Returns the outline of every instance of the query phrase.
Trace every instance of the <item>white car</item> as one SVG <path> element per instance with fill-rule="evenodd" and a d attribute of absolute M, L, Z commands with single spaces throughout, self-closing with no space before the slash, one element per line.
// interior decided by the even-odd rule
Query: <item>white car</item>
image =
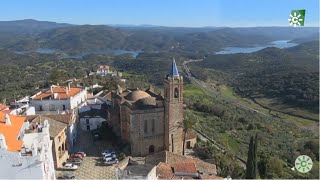
<path fill-rule="evenodd" d="M 113 153 L 115 154 L 115 150 L 112 148 L 107 148 L 109 149 L 105 149 L 104 152 L 103 150 L 101 154 L 103 155 Z"/>
<path fill-rule="evenodd" d="M 117 157 L 115 153 L 105 153 L 104 155 L 103 153 L 103 157 L 106 161 L 106 159 L 114 158 L 118 158 Z"/>
<path fill-rule="evenodd" d="M 103 162 L 107 165 L 111 165 L 115 164 L 119 162 L 117 158 L 109 158 L 105 159 L 105 162 Z"/>
<path fill-rule="evenodd" d="M 68 170 L 74 170 L 78 169 L 78 166 L 70 163 L 66 163 L 63 167 L 63 169 Z"/>

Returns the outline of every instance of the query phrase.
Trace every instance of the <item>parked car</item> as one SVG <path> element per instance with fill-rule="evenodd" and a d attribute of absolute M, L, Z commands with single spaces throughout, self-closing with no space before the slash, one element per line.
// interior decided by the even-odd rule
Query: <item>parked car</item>
<path fill-rule="evenodd" d="M 76 160 L 83 161 L 83 159 L 82 158 L 70 156 L 68 159 L 69 160 Z"/>
<path fill-rule="evenodd" d="M 74 154 L 69 157 L 71 158 L 78 158 L 83 159 L 83 156 L 80 154 Z"/>
<path fill-rule="evenodd" d="M 81 159 L 77 158 L 71 158 L 70 160 L 70 157 L 67 161 L 67 163 L 71 163 L 77 165 L 77 166 L 81 165 L 82 161 Z"/>
<path fill-rule="evenodd" d="M 101 133 L 100 135 L 99 131 L 95 130 L 91 132 L 93 133 L 92 134 L 94 141 L 99 140 L 103 139 L 102 138 Z"/>
<path fill-rule="evenodd" d="M 56 178 L 58 179 L 76 179 L 75 175 L 71 174 L 65 174 L 62 176 Z"/>
<path fill-rule="evenodd" d="M 83 158 L 86 157 L 86 153 L 84 152 L 77 152 L 74 154 L 80 154 Z"/>
<path fill-rule="evenodd" d="M 119 162 L 117 158 L 109 158 L 105 159 L 105 162 L 103 162 L 107 165 L 111 165 L 115 164 Z"/>
<path fill-rule="evenodd" d="M 117 155 L 114 153 L 107 153 L 103 154 L 103 156 L 104 159 L 113 158 L 117 158 Z"/>
<path fill-rule="evenodd" d="M 104 155 L 105 154 L 109 154 L 114 153 L 115 155 L 115 150 L 112 148 L 107 148 L 109 149 L 105 149 L 104 152 L 103 150 L 101 154 Z"/>
<path fill-rule="evenodd" d="M 78 166 L 70 163 L 66 163 L 63 167 L 63 169 L 68 170 L 74 170 L 78 169 Z"/>

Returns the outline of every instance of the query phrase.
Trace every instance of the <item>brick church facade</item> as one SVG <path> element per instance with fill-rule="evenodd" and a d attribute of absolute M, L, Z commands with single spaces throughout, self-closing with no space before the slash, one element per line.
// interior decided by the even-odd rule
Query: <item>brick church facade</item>
<path fill-rule="evenodd" d="M 173 60 L 170 72 L 164 79 L 164 96 L 155 93 L 152 87 L 148 89 L 144 90 L 135 89 L 122 91 L 120 87 L 117 91 L 112 93 L 112 107 L 109 113 L 110 115 L 109 122 L 113 128 L 113 131 L 119 135 L 122 140 L 130 144 L 131 151 L 131 155 L 136 156 L 144 156 L 156 152 L 165 150 L 179 154 L 182 154 L 183 144 L 183 130 L 179 125 L 183 120 L 183 77 L 179 75 L 175 60 Z"/>

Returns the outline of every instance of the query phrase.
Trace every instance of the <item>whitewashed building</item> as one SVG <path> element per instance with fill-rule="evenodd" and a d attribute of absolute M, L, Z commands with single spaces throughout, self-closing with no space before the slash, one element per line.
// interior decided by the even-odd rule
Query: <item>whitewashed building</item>
<path fill-rule="evenodd" d="M 100 127 L 101 127 L 102 123 L 107 121 L 107 115 L 106 111 L 104 112 L 102 112 L 101 110 L 93 109 L 89 110 L 91 111 L 87 111 L 79 113 L 79 117 L 81 128 L 86 131 L 94 130 Z"/>
<path fill-rule="evenodd" d="M 49 125 L 47 121 L 45 121 L 36 128 L 30 131 L 29 122 L 25 122 L 25 117 L 10 115 L 0 112 L 0 165 L 1 169 L 0 174 L 0 179 L 55 179 L 55 173 L 53 160 L 52 153 L 52 141 L 50 141 L 49 129 Z"/>
<path fill-rule="evenodd" d="M 87 96 L 87 92 L 86 89 L 79 88 L 75 87 L 66 86 L 66 87 L 52 85 L 50 89 L 44 90 L 39 92 L 31 97 L 30 102 L 30 106 L 31 106 L 35 107 L 36 113 L 41 113 L 41 111 L 46 112 L 62 113 L 65 112 L 67 113 L 71 111 L 77 107 L 86 100 Z"/>
<path fill-rule="evenodd" d="M 87 100 L 84 104 L 84 105 L 79 108 L 79 119 L 81 127 L 81 129 L 88 131 L 90 130 L 94 130 L 100 127 L 102 123 L 106 121 L 107 119 L 107 109 L 110 104 L 108 101 L 103 98 L 99 97 L 94 97 L 96 98 L 91 98 Z"/>
<path fill-rule="evenodd" d="M 99 75 L 105 76 L 106 75 L 113 74 L 113 73 L 110 68 L 110 66 L 106 65 L 100 65 L 97 69 L 96 74 Z"/>

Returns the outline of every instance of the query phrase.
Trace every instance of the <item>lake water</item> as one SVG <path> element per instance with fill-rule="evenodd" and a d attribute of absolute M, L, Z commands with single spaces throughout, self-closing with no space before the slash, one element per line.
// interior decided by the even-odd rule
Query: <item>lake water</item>
<path fill-rule="evenodd" d="M 283 48 L 287 48 L 292 47 L 298 45 L 298 44 L 288 42 L 291 40 L 277 40 L 279 41 L 274 41 L 269 44 L 265 45 L 261 45 L 253 47 L 227 47 L 222 49 L 224 50 L 220 51 L 214 53 L 217 54 L 227 54 L 244 53 L 250 53 L 258 51 L 268 47 L 272 47 Z"/>
<path fill-rule="evenodd" d="M 121 49 L 111 50 L 107 50 L 91 51 L 73 55 L 70 55 L 62 51 L 51 49 L 44 48 L 40 48 L 34 51 L 17 51 L 14 53 L 20 54 L 35 53 L 46 54 L 50 54 L 59 53 L 60 55 L 60 59 L 72 58 L 77 59 L 82 59 L 83 57 L 83 56 L 91 54 L 102 54 L 100 55 L 107 54 L 118 55 L 129 54 L 133 57 L 135 58 L 142 52 L 144 52 L 140 50 L 136 51 L 130 51 Z"/>

